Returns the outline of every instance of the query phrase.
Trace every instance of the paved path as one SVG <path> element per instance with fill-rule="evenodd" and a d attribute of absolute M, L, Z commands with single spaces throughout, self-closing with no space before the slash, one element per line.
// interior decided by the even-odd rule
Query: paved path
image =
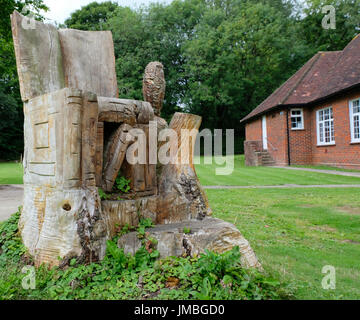
<path fill-rule="evenodd" d="M 281 189 L 302 188 L 360 188 L 360 184 L 350 185 L 301 185 L 285 184 L 287 185 L 266 186 L 206 186 L 203 188 L 208 189 L 217 189 L 215 190 L 222 189 L 271 189 L 276 188 Z"/>
<path fill-rule="evenodd" d="M 271 168 L 278 168 L 292 170 L 304 171 L 322 173 L 336 175 L 345 176 L 356 177 L 360 178 L 360 172 L 342 171 L 332 170 L 327 170 L 315 169 L 298 167 L 280 166 L 274 166 Z"/>
<path fill-rule="evenodd" d="M 7 220 L 10 216 L 18 211 L 18 207 L 22 205 L 23 195 L 23 186 L 21 185 L 0 185 L 0 221 L 2 221 Z"/>

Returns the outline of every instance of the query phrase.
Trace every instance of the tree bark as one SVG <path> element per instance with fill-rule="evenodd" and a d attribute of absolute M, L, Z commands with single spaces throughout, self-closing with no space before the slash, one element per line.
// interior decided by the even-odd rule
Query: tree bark
<path fill-rule="evenodd" d="M 169 223 L 180 222 L 184 220 L 198 219 L 201 220 L 212 213 L 209 206 L 207 197 L 198 180 L 193 162 L 193 156 L 196 136 L 201 124 L 201 117 L 189 114 L 180 113 L 176 113 L 170 123 L 169 128 L 175 131 L 178 137 L 178 141 L 173 142 L 178 150 L 171 163 L 163 166 L 159 181 L 159 199 L 157 223 Z M 191 130 L 195 131 L 192 142 L 189 134 Z M 183 130 L 188 130 L 187 134 Z M 184 163 L 184 159 L 189 160 Z"/>

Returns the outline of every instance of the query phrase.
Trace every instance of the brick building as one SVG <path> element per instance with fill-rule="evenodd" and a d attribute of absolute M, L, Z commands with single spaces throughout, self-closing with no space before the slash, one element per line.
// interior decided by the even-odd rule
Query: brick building
<path fill-rule="evenodd" d="M 246 125 L 245 156 L 247 165 L 304 165 L 308 164 L 317 165 L 326 165 L 347 168 L 360 169 L 360 36 L 356 36 L 343 51 L 327 52 L 319 52 L 312 58 L 295 74 L 240 122 Z"/>

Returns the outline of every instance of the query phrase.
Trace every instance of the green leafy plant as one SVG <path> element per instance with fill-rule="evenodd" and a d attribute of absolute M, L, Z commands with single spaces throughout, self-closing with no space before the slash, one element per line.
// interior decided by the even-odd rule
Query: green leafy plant
<path fill-rule="evenodd" d="M 138 237 L 140 239 L 144 239 L 146 235 L 146 229 L 154 226 L 153 221 L 150 219 L 140 219 L 138 227 L 136 231 L 137 231 Z"/>
<path fill-rule="evenodd" d="M 190 234 L 191 233 L 191 229 L 186 227 L 184 227 L 183 232 L 185 234 Z"/>
<path fill-rule="evenodd" d="M 114 186 L 114 188 L 116 191 L 120 191 L 124 193 L 128 193 L 129 192 L 131 188 L 130 186 L 131 180 L 127 179 L 124 177 L 120 175 L 116 178 Z"/>
<path fill-rule="evenodd" d="M 19 212 L 6 221 L 0 224 L 0 299 L 28 300 L 51 299 L 57 300 L 82 299 L 90 300 L 95 299 L 103 300 L 112 299 L 174 299 L 179 300 L 260 299 L 270 299 L 289 298 L 291 293 L 285 290 L 278 281 L 266 275 L 253 270 L 248 270 L 241 267 L 239 259 L 240 255 L 239 248 L 235 248 L 231 251 L 223 254 L 218 254 L 208 251 L 198 257 L 191 258 L 173 257 L 158 260 L 159 252 L 154 248 L 157 241 L 144 231 L 143 245 L 134 255 L 126 254 L 123 249 L 118 248 L 116 239 L 107 242 L 107 249 L 105 258 L 101 262 L 84 265 L 76 264 L 76 259 L 72 259 L 70 265 L 65 270 L 55 267 L 51 269 L 44 265 L 36 269 L 36 290 L 24 290 L 21 285 L 24 275 L 21 271 L 24 265 L 28 265 L 32 263 L 26 256 L 26 251 L 18 235 L 18 228 Z M 148 219 L 141 219 L 137 231 L 153 226 L 152 221 Z M 128 225 L 122 232 L 132 231 Z"/>
<path fill-rule="evenodd" d="M 99 195 L 101 199 L 102 200 L 106 200 L 110 199 L 110 195 L 106 194 L 104 190 L 100 188 L 98 188 Z"/>

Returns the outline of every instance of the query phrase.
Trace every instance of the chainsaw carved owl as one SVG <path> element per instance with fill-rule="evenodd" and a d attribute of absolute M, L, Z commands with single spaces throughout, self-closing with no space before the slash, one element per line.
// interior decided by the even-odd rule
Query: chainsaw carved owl
<path fill-rule="evenodd" d="M 160 116 L 161 111 L 165 95 L 166 85 L 165 81 L 163 65 L 159 62 L 151 62 L 146 67 L 143 79 L 143 92 L 144 100 L 150 103 L 154 110 L 156 116 Z"/>

